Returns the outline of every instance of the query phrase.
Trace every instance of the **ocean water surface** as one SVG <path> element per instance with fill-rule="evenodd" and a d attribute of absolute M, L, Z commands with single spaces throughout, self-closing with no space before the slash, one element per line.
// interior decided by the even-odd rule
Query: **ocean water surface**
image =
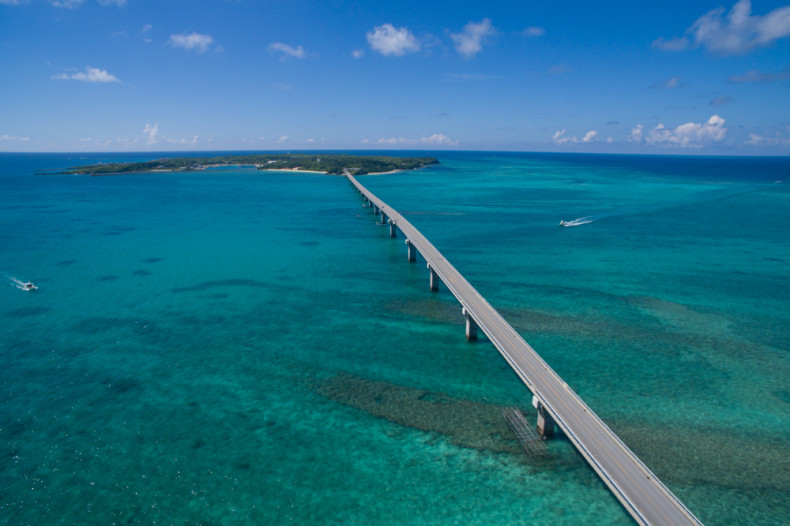
<path fill-rule="evenodd" d="M 526 456 L 500 417 L 501 407 L 517 405 L 532 419 L 531 396 L 490 343 L 466 343 L 460 307 L 446 289 L 431 294 L 424 262 L 407 263 L 402 236 L 393 241 L 342 177 L 241 169 L 93 177 L 34 172 L 96 162 L 150 159 L 163 154 L 0 154 L 0 524 L 630 524 L 632 520 L 562 435 L 548 442 L 548 458 Z M 779 524 L 790 515 L 790 194 L 786 182 L 790 159 L 771 159 L 438 152 L 441 165 L 417 171 L 358 178 L 361 183 L 409 218 L 665 483 L 706 524 Z M 17 283 L 31 280 L 39 290 L 21 291 Z M 559 221 L 580 219 L 578 227 L 558 228 Z"/>

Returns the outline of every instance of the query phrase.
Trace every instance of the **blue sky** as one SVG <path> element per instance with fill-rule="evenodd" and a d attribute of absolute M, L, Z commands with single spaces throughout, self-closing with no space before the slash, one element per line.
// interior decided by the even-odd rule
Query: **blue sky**
<path fill-rule="evenodd" d="M 790 5 L 774 1 L 554 2 L 345 1 L 254 0 L 0 0 L 0 151 L 93 151 L 323 149 L 439 149 L 749 155 L 790 155 Z"/>

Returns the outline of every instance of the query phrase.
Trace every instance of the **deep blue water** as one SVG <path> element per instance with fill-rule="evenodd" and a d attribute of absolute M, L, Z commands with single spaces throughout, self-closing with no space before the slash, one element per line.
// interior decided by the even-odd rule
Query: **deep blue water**
<path fill-rule="evenodd" d="M 97 162 L 148 159 L 162 154 L 0 154 L 0 521 L 4 524 L 221 524 L 336 523 L 391 524 L 629 524 L 630 518 L 563 437 L 550 441 L 547 461 L 527 457 L 497 418 L 499 406 L 518 405 L 532 419 L 531 396 L 489 343 L 466 343 L 459 306 L 446 290 L 430 294 L 425 263 L 407 264 L 402 238 L 391 240 L 342 177 L 242 170 L 99 177 L 33 174 L 37 171 Z M 359 177 L 362 183 L 409 218 L 705 524 L 778 524 L 790 516 L 790 201 L 788 158 L 723 158 L 440 152 L 441 165 L 413 172 Z M 559 220 L 594 219 L 576 228 L 558 228 Z M 37 292 L 19 290 L 13 280 L 36 282 Z"/>

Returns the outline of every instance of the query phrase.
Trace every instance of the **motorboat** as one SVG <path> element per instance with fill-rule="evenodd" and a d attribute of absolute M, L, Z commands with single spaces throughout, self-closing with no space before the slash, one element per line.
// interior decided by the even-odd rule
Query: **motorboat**
<path fill-rule="evenodd" d="M 36 290 L 39 288 L 36 286 L 31 282 L 27 282 L 22 285 L 22 289 L 27 291 L 31 291 Z"/>

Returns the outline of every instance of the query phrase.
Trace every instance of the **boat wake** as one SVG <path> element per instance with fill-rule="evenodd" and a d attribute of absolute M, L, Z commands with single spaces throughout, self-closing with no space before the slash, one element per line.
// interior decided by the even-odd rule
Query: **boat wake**
<path fill-rule="evenodd" d="M 3 273 L 2 275 L 8 280 L 10 285 L 20 290 L 27 291 L 33 290 L 37 290 L 37 287 L 30 282 L 24 282 L 16 278 Z"/>
<path fill-rule="evenodd" d="M 737 185 L 727 188 L 710 191 L 701 192 L 672 201 L 656 203 L 650 203 L 638 206 L 621 208 L 583 217 L 569 221 L 560 221 L 560 227 L 568 227 L 579 226 L 606 219 L 619 218 L 627 216 L 648 214 L 673 208 L 692 205 L 706 202 L 729 198 L 767 189 L 782 182 L 776 181 L 772 183 L 744 185 Z"/>
<path fill-rule="evenodd" d="M 565 220 L 560 221 L 560 227 L 571 227 L 578 226 L 590 223 L 596 220 L 590 216 L 580 218 L 569 221 L 563 221 Z"/>

